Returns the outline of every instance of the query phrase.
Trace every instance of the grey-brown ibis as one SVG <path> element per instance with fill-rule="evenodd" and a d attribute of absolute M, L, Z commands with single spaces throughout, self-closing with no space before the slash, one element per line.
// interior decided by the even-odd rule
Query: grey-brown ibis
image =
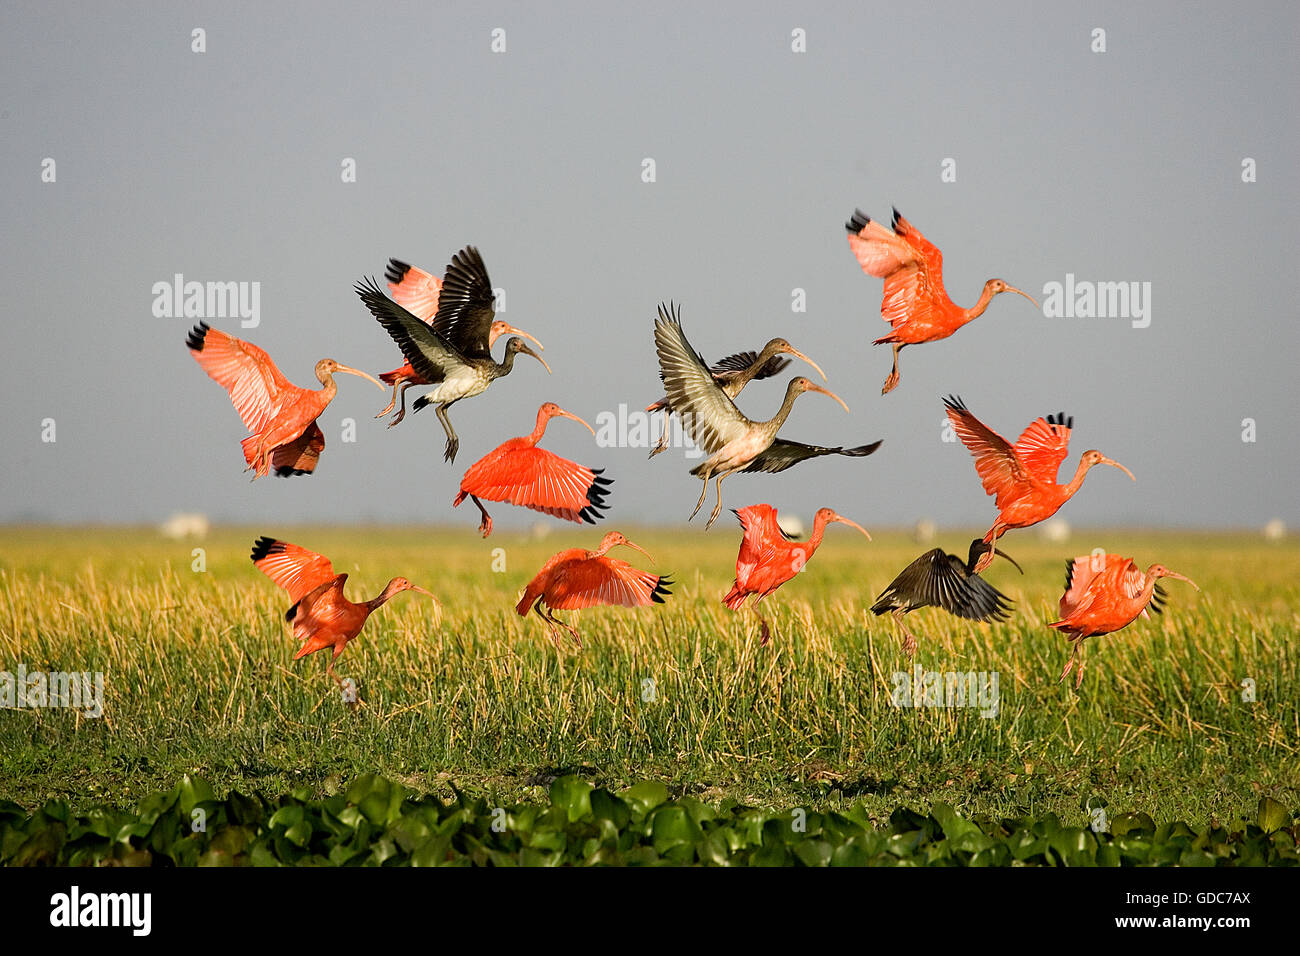
<path fill-rule="evenodd" d="M 789 365 L 791 360 L 782 357 L 783 353 L 795 356 L 810 364 L 826 382 L 825 373 L 817 363 L 796 349 L 785 338 L 774 338 L 768 342 L 760 352 L 746 351 L 727 356 L 708 368 L 714 379 L 730 399 L 735 399 L 750 381 L 765 379 L 777 375 Z M 669 441 L 669 426 L 666 418 L 661 439 L 650 453 L 651 458 L 666 449 Z M 647 412 L 665 410 L 671 414 L 668 398 L 665 396 L 645 408 Z"/>
<path fill-rule="evenodd" d="M 414 371 L 436 387 L 413 403 L 415 412 L 432 403 L 447 436 L 445 460 L 454 461 L 460 441 L 446 413 L 455 402 L 483 393 L 496 379 L 511 373 L 516 354 L 525 353 L 537 359 L 550 372 L 549 365 L 517 335 L 508 339 L 503 362 L 497 363 L 490 354 L 488 342 L 495 313 L 492 287 L 479 252 L 473 247 L 467 247 L 455 255 L 446 272 L 440 294 L 438 314 L 445 331 L 439 332 L 384 294 L 373 278 L 357 283 L 354 290 L 401 349 Z"/>
<path fill-rule="evenodd" d="M 968 559 L 965 563 L 957 556 L 936 548 L 923 554 L 905 568 L 880 595 L 871 609 L 876 615 L 891 614 L 901 630 L 903 647 L 909 657 L 915 653 L 917 639 L 907 628 L 903 620 L 906 614 L 923 607 L 938 607 L 958 617 L 978 621 L 1001 621 L 1009 617 L 1011 600 L 980 577 L 974 570 L 980 558 L 989 551 L 1008 560 L 1024 574 L 1018 563 L 1000 550 L 979 539 L 971 542 Z"/>
<path fill-rule="evenodd" d="M 873 453 L 882 442 L 850 448 L 811 445 L 778 438 L 777 433 L 788 417 L 798 396 L 811 390 L 829 396 L 847 410 L 847 406 L 839 396 L 801 376 L 790 380 L 782 405 L 773 419 L 755 422 L 744 415 L 715 380 L 708 366 L 685 338 L 676 306 L 661 305 L 654 331 L 661 376 L 670 406 L 681 418 L 689 436 L 709 457 L 689 473 L 702 479 L 704 486 L 691 518 L 696 515 L 704 503 L 709 480 L 714 478 L 718 501 L 705 527 L 711 526 L 721 511 L 720 482 L 738 472 L 779 472 L 810 458 L 828 455 L 863 457 Z"/>
<path fill-rule="evenodd" d="M 453 309 L 445 311 L 440 318 L 438 314 L 440 296 L 443 283 L 441 279 L 419 268 L 392 257 L 384 273 L 393 300 L 446 336 Z M 380 379 L 394 389 L 389 404 L 374 417 L 381 418 L 401 404 L 388 426 L 393 427 L 403 420 L 406 412 L 405 393 L 411 386 L 433 384 L 423 379 L 407 361 L 403 366 L 381 375 Z M 540 349 L 545 349 L 535 337 L 501 320 L 493 320 L 489 328 L 486 348 L 490 352 L 496 341 L 502 335 L 518 335 L 531 341 Z"/>

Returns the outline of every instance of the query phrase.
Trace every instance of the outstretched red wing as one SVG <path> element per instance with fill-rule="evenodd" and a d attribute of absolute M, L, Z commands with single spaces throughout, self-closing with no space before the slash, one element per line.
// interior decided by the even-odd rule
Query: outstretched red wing
<path fill-rule="evenodd" d="M 250 432 L 260 433 L 277 412 L 284 392 L 297 389 L 283 375 L 265 351 L 256 346 L 201 323 L 190 333 L 187 343 L 192 355 L 209 376 L 227 391 L 238 414 Z"/>
<path fill-rule="evenodd" d="M 1054 423 L 1040 417 L 1030 424 L 1017 440 L 1014 449 L 1024 469 L 1031 476 L 1042 483 L 1055 484 L 1060 466 L 1067 455 L 1071 430 L 1066 424 Z"/>
<path fill-rule="evenodd" d="M 994 496 L 999 509 L 1020 490 L 1026 480 L 1027 475 L 1011 445 L 977 419 L 958 399 L 950 398 L 946 402 L 948 416 L 958 437 L 972 454 L 985 491 Z"/>
<path fill-rule="evenodd" d="M 255 566 L 279 586 L 285 589 L 295 604 L 314 589 L 334 579 L 336 575 L 329 560 L 323 556 L 290 543 L 262 536 L 255 543 L 251 557 Z"/>
<path fill-rule="evenodd" d="M 468 469 L 460 485 L 461 491 L 486 500 L 506 502 L 581 523 L 581 512 L 596 503 L 591 500 L 590 490 L 597 477 L 595 471 L 542 449 L 527 445 L 520 447 L 502 447 L 489 454 Z"/>
<path fill-rule="evenodd" d="M 637 569 L 618 559 L 605 555 L 600 557 L 579 559 L 557 566 L 545 599 L 549 608 L 561 610 L 578 609 L 600 605 L 643 606 L 654 603 L 653 596 L 661 576 Z"/>

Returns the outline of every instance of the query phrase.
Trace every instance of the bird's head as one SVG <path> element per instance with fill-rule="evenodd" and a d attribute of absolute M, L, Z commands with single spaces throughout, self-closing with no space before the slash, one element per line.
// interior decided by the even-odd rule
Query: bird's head
<path fill-rule="evenodd" d="M 554 417 L 565 417 L 576 421 L 584 425 L 594 436 L 595 432 L 591 425 L 581 418 L 563 409 L 553 402 L 547 402 L 540 406 L 538 416 L 540 421 L 546 421 Z"/>
<path fill-rule="evenodd" d="M 383 384 L 369 374 L 342 364 L 331 358 L 320 359 L 315 368 L 315 373 L 318 380 L 323 384 L 328 384 L 333 373 L 340 372 L 351 374 L 365 378 L 375 383 L 380 390 L 384 390 Z"/>
<path fill-rule="evenodd" d="M 1023 569 L 1013 558 L 981 539 L 977 538 L 972 541 L 970 546 L 967 566 L 967 570 L 972 572 L 981 557 L 991 549 L 996 556 L 1001 556 L 1016 567 L 1023 576 Z"/>
<path fill-rule="evenodd" d="M 1177 572 L 1171 570 L 1160 564 L 1153 564 L 1148 568 L 1147 575 L 1153 578 L 1172 578 L 1180 580 L 1190 584 L 1198 591 L 1202 590 L 1191 579 Z"/>
<path fill-rule="evenodd" d="M 544 346 L 534 337 L 502 320 L 492 321 L 489 332 L 488 343 L 490 349 L 502 335 L 512 335 L 521 336 L 533 342 L 540 350 L 544 350 Z"/>
<path fill-rule="evenodd" d="M 1130 470 L 1121 464 L 1109 458 L 1097 450 L 1093 449 L 1085 452 L 1081 460 L 1081 464 L 1086 468 L 1090 468 L 1096 465 L 1108 465 L 1117 468 L 1122 471 L 1135 481 L 1135 477 Z"/>
<path fill-rule="evenodd" d="M 788 386 L 788 393 L 799 394 L 810 391 L 820 393 L 828 396 L 840 404 L 846 412 L 849 411 L 847 404 L 837 395 L 828 389 L 821 387 L 802 375 L 791 380 Z"/>
<path fill-rule="evenodd" d="M 986 281 L 985 286 L 985 290 L 991 297 L 1004 292 L 1010 292 L 1018 294 L 1024 297 L 1034 304 L 1036 310 L 1039 306 L 1037 302 L 1034 298 L 1018 288 L 1012 286 L 1000 278 L 993 278 Z"/>
<path fill-rule="evenodd" d="M 441 602 L 429 591 L 414 584 L 404 577 L 393 577 L 385 589 L 385 599 L 402 592 L 410 590 L 423 594 L 431 598 L 434 602 L 435 624 L 440 623 L 442 611 Z"/>
<path fill-rule="evenodd" d="M 645 555 L 653 564 L 653 559 L 647 551 L 629 540 L 621 532 L 611 531 L 604 536 L 595 554 L 602 555 L 617 546 L 627 546 Z"/>
<path fill-rule="evenodd" d="M 529 355 L 538 360 L 547 370 L 549 374 L 552 370 L 542 357 L 531 349 L 522 339 L 516 336 L 512 336 L 507 342 L 506 349 L 508 353 L 521 353 Z"/>
<path fill-rule="evenodd" d="M 870 541 L 871 537 L 868 531 L 856 522 L 841 515 L 829 508 L 822 508 L 814 515 L 814 523 L 820 523 L 823 525 L 834 522 L 842 523 L 854 528 L 860 532 Z"/>
<path fill-rule="evenodd" d="M 828 379 L 819 365 L 810 358 L 792 346 L 786 339 L 778 337 L 770 340 L 764 348 L 762 354 L 773 356 L 780 354 L 787 354 L 797 357 L 816 369 L 824 382 Z"/>

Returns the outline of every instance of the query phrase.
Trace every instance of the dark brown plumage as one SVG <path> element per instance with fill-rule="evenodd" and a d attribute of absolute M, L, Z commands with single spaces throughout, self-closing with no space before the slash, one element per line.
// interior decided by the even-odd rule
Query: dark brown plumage
<path fill-rule="evenodd" d="M 916 640 L 903 623 L 903 616 L 914 610 L 925 607 L 938 607 L 958 617 L 979 621 L 1002 621 L 1010 615 L 1012 600 L 975 574 L 973 569 L 980 558 L 991 546 L 977 538 L 971 543 L 968 561 L 964 562 L 957 556 L 936 548 L 920 556 L 903 570 L 881 594 L 871 609 L 877 615 L 891 613 L 901 629 L 904 649 L 910 655 L 915 652 Z M 1016 562 L 997 548 L 994 553 L 1005 558 L 1021 570 Z"/>

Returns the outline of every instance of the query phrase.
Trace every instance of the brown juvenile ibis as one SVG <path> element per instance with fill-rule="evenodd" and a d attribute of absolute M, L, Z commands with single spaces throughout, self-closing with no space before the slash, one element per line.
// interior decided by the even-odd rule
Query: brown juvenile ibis
<path fill-rule="evenodd" d="M 785 338 L 774 338 L 768 342 L 760 352 L 747 351 L 728 356 L 711 366 L 709 370 L 715 381 L 730 399 L 734 400 L 750 381 L 755 381 L 775 376 L 787 367 L 791 360 L 781 356 L 786 353 L 798 357 L 816 369 L 825 383 L 826 377 L 821 367 L 811 359 L 797 350 Z M 663 434 L 658 443 L 650 453 L 650 458 L 666 449 L 669 439 L 669 425 L 666 417 Z M 668 398 L 665 396 L 645 408 L 647 412 L 666 410 L 671 414 Z"/>
<path fill-rule="evenodd" d="M 706 364 L 685 338 L 676 307 L 661 305 L 654 330 L 661 376 L 671 407 L 681 418 L 692 439 L 709 457 L 689 472 L 702 479 L 704 486 L 691 518 L 702 508 L 710 478 L 716 478 L 717 503 L 705 527 L 710 527 L 721 511 L 720 484 L 723 479 L 739 472 L 779 472 L 808 459 L 828 455 L 863 457 L 875 452 L 881 442 L 850 448 L 811 445 L 778 438 L 777 433 L 791 412 L 796 397 L 811 390 L 829 396 L 847 410 L 847 405 L 834 393 L 801 376 L 790 380 L 782 405 L 773 419 L 758 422 L 745 417 L 715 379 Z"/>
<path fill-rule="evenodd" d="M 901 632 L 903 648 L 910 657 L 916 651 L 917 639 L 907 628 L 903 619 L 906 614 L 923 607 L 938 607 L 961 618 L 984 622 L 1005 620 L 1009 616 L 1012 600 L 982 579 L 974 570 L 979 559 L 988 550 L 1008 560 L 1023 574 L 1019 564 L 1003 552 L 978 539 L 971 542 L 968 559 L 965 563 L 957 556 L 936 548 L 923 554 L 906 567 L 880 595 L 871 609 L 877 615 L 891 613 Z"/>
<path fill-rule="evenodd" d="M 443 281 L 435 276 L 400 260 L 394 258 L 389 260 L 385 275 L 393 300 L 445 336 L 449 333 L 450 317 L 455 313 L 450 309 L 440 320 L 437 315 Z M 394 388 L 389 405 L 374 417 L 380 418 L 394 409 L 400 401 L 400 407 L 388 426 L 392 427 L 401 422 L 406 414 L 405 391 L 412 386 L 434 384 L 424 380 L 407 361 L 403 366 L 381 375 L 380 380 Z M 494 320 L 489 327 L 487 346 L 489 353 L 499 337 L 506 334 L 518 335 L 531 341 L 540 349 L 544 349 L 540 342 L 528 333 L 500 320 Z"/>
<path fill-rule="evenodd" d="M 492 287 L 481 257 L 475 247 L 467 247 L 455 255 L 445 274 L 439 298 L 438 322 L 445 322 L 445 333 L 437 331 L 381 292 L 373 277 L 356 284 L 355 289 L 360 298 L 401 349 L 412 369 L 436 387 L 413 404 L 415 412 L 432 403 L 447 436 L 445 459 L 453 462 L 460 443 L 446 412 L 456 402 L 482 393 L 497 379 L 511 373 L 517 352 L 536 358 L 550 373 L 549 364 L 515 335 L 508 340 L 504 360 L 498 364 L 489 353 L 488 340 L 495 313 Z"/>

